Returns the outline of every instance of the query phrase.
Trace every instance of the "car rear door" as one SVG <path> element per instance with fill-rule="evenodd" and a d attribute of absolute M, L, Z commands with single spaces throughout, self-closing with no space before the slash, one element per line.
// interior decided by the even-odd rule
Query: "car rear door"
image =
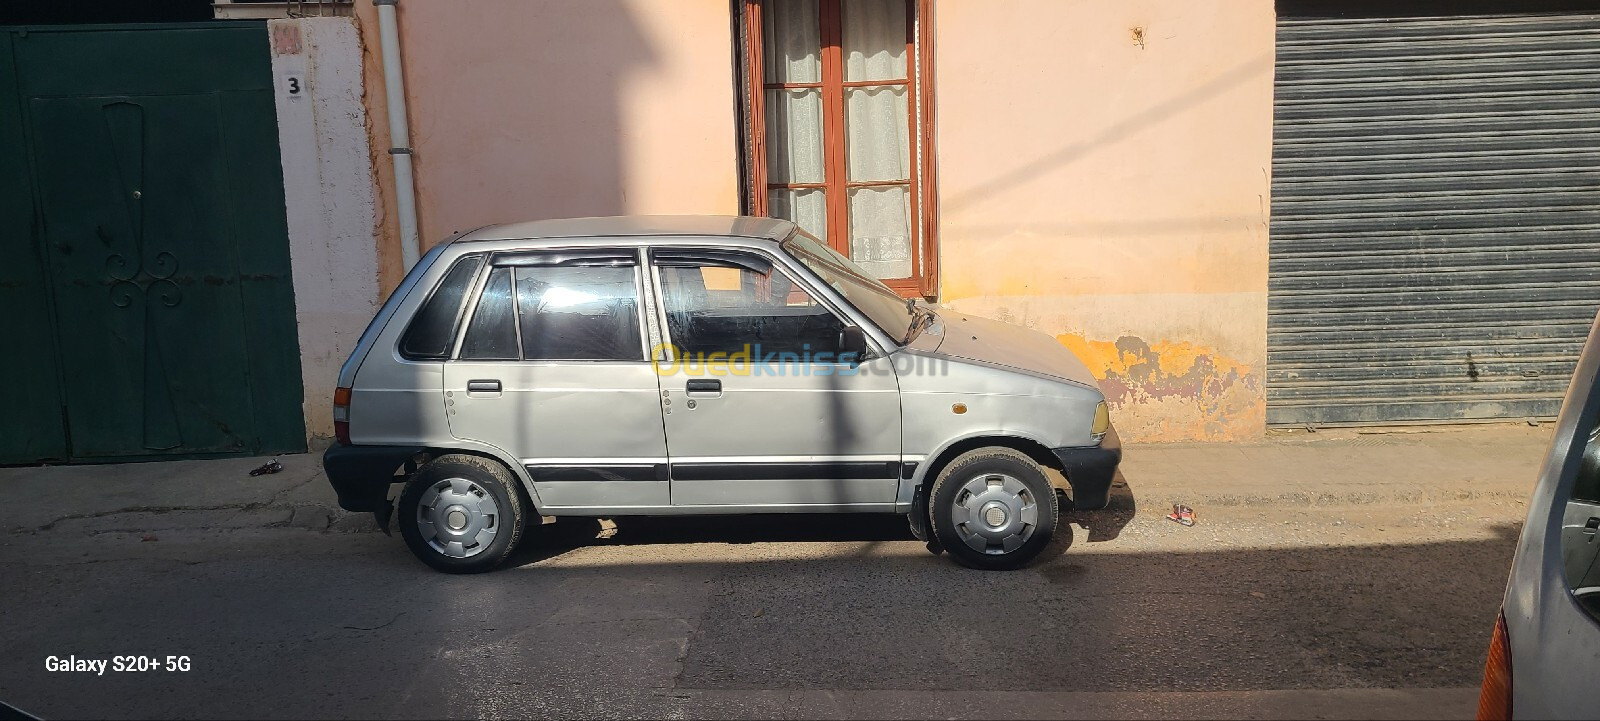
<path fill-rule="evenodd" d="M 670 356 L 659 366 L 672 479 L 672 504 L 680 506 L 799 506 L 838 509 L 892 508 L 897 493 L 901 454 L 899 388 L 890 358 L 878 357 L 858 364 L 839 359 L 840 335 L 847 323 L 769 258 L 752 252 L 723 250 L 654 249 L 652 275 Z"/>
<path fill-rule="evenodd" d="M 482 274 L 455 355 L 444 366 L 445 399 L 452 435 L 501 447 L 525 463 L 544 508 L 609 508 L 669 505 L 666 448 L 658 381 L 646 354 L 643 277 L 638 248 L 492 253 L 488 272 Z"/>

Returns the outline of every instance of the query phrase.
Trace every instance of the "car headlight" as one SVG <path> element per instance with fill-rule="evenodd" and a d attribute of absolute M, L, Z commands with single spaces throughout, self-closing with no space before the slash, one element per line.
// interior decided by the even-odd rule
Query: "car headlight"
<path fill-rule="evenodd" d="M 1109 429 L 1110 425 L 1109 413 L 1107 405 L 1103 400 L 1096 406 L 1091 432 L 1096 439 L 1103 437 Z"/>

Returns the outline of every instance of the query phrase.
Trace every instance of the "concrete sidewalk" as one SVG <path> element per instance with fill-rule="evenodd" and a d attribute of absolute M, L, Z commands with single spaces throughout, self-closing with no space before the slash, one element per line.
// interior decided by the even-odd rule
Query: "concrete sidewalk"
<path fill-rule="evenodd" d="M 1419 426 L 1372 429 L 1324 429 L 1318 432 L 1272 430 L 1262 442 L 1229 444 L 1183 444 L 1132 446 L 1126 449 L 1122 475 L 1140 501 L 1200 503 L 1215 506 L 1279 504 L 1348 505 L 1508 498 L 1524 501 L 1532 491 L 1555 425 L 1530 426 L 1520 422 L 1447 426 Z"/>
<path fill-rule="evenodd" d="M 1176 502 L 1196 506 L 1291 505 L 1346 505 L 1502 498 L 1522 500 L 1530 493 L 1553 427 L 1510 423 L 1389 429 L 1274 432 L 1258 443 L 1129 445 L 1121 471 L 1125 487 L 1143 508 L 1160 508 Z M 0 468 L 0 488 L 29 502 L 0 505 L 0 528 L 12 531 L 81 529 L 87 532 L 173 528 L 231 528 L 293 526 L 317 530 L 375 530 L 370 516 L 340 511 L 320 468 L 320 453 L 281 456 L 282 473 L 252 477 L 248 472 L 268 459 L 258 458 L 72 466 Z"/>

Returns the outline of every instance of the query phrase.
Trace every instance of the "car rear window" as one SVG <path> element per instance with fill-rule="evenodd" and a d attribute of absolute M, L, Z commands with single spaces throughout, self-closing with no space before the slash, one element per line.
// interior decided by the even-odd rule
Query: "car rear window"
<path fill-rule="evenodd" d="M 412 360 L 441 360 L 447 358 L 459 323 L 462 303 L 483 260 L 481 254 L 461 257 L 455 263 L 412 320 L 402 337 L 399 348 L 402 356 Z"/>

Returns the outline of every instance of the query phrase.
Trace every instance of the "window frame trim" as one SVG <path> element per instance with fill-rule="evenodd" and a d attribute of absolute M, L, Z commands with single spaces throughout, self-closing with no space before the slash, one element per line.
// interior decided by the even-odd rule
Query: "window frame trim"
<path fill-rule="evenodd" d="M 849 257 L 848 228 L 849 188 L 903 183 L 848 183 L 844 129 L 844 87 L 902 85 L 908 88 L 909 148 L 912 165 L 909 181 L 912 243 L 920 268 L 914 266 L 912 277 L 882 281 L 903 296 L 938 297 L 939 277 L 935 133 L 934 74 L 934 13 L 932 0 L 906 0 L 908 7 L 907 73 L 904 81 L 842 81 L 842 31 L 838 11 L 843 0 L 818 0 L 822 82 L 813 83 L 778 83 L 774 86 L 818 87 L 823 105 L 825 183 L 782 184 L 790 188 L 839 187 L 841 198 L 828 198 L 828 245 Z M 746 210 L 750 215 L 766 216 L 770 213 L 765 112 L 765 71 L 763 13 L 768 0 L 733 0 L 741 20 L 742 54 L 738 76 L 742 78 L 741 94 L 746 116 L 744 151 L 747 176 Z M 840 89 L 837 99 L 829 90 L 830 84 Z"/>

